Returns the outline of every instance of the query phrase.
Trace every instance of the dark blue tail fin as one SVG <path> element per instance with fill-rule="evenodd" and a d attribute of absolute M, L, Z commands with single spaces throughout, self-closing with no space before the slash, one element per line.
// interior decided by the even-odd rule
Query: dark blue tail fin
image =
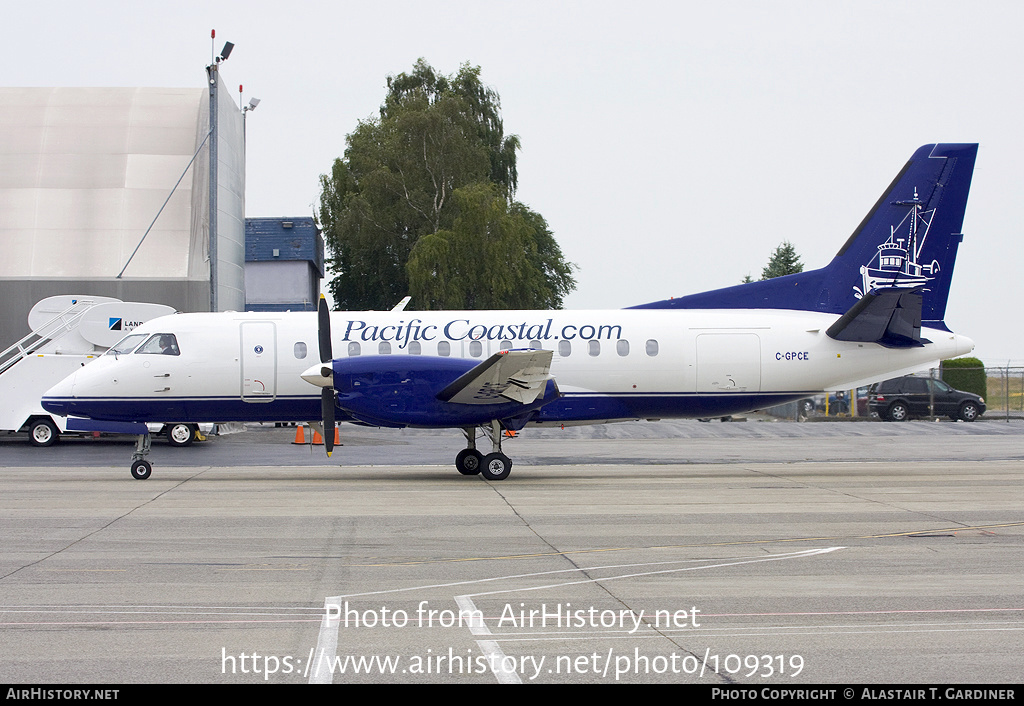
<path fill-rule="evenodd" d="M 912 289 L 922 291 L 921 324 L 943 329 L 945 311 L 977 151 L 977 144 L 938 144 L 919 147 L 826 268 L 643 305 L 634 308 L 728 309 L 741 308 L 790 309 L 839 314 L 847 313 L 864 295 Z"/>

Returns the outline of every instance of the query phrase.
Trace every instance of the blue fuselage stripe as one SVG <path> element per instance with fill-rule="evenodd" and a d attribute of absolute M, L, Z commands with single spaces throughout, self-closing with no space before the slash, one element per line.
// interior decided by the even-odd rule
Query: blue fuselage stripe
<path fill-rule="evenodd" d="M 157 400 L 150 398 L 44 398 L 44 408 L 58 414 L 113 421 L 152 422 L 222 422 L 243 419 L 247 421 L 307 421 L 321 418 L 321 397 L 303 396 L 288 397 L 280 396 L 265 402 L 249 402 L 236 397 L 169 398 Z M 741 392 L 719 393 L 567 393 L 537 410 L 531 422 L 568 422 L 634 418 L 693 418 L 733 414 L 759 407 L 767 407 L 809 396 L 807 392 L 794 391 L 766 393 Z M 454 408 L 451 416 L 428 424 L 416 423 L 416 426 L 450 427 L 462 425 L 458 411 Z M 342 412 L 338 414 L 338 421 L 352 420 Z"/>

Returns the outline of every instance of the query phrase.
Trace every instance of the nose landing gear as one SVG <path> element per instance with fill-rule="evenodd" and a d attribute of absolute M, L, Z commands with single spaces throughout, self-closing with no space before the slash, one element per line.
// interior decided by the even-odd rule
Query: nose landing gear
<path fill-rule="evenodd" d="M 152 465 L 144 458 L 149 454 L 151 446 L 151 438 L 149 434 L 141 434 L 137 436 L 136 449 L 132 456 L 131 473 L 132 477 L 138 480 L 144 480 L 150 477 L 152 470 Z"/>

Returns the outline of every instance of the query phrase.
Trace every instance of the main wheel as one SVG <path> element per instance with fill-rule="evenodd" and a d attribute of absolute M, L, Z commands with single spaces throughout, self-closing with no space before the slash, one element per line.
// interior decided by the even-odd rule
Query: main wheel
<path fill-rule="evenodd" d="M 906 421 L 909 415 L 909 410 L 905 403 L 899 402 L 895 402 L 888 408 L 886 416 L 889 421 L 899 422 L 899 421 Z"/>
<path fill-rule="evenodd" d="M 38 447 L 48 447 L 59 441 L 59 431 L 53 421 L 47 418 L 34 420 L 29 428 L 29 440 L 32 445 Z"/>
<path fill-rule="evenodd" d="M 966 422 L 973 422 L 979 417 L 979 407 L 973 402 L 966 402 L 961 405 L 959 417 Z"/>
<path fill-rule="evenodd" d="M 166 432 L 167 439 L 170 445 L 178 447 L 186 447 L 191 445 L 194 441 L 196 428 L 193 425 L 184 423 L 177 423 L 168 425 Z"/>
<path fill-rule="evenodd" d="M 459 452 L 456 458 L 455 463 L 457 470 L 463 475 L 475 475 L 480 473 L 483 462 L 483 455 L 477 450 L 468 448 Z"/>
<path fill-rule="evenodd" d="M 131 467 L 131 475 L 138 480 L 144 480 L 151 476 L 152 468 L 150 463 L 142 458 L 138 460 L 134 461 Z"/>
<path fill-rule="evenodd" d="M 488 480 L 504 480 L 510 473 L 512 465 L 512 461 L 508 457 L 501 453 L 493 453 L 488 455 L 483 458 L 481 473 L 483 477 Z"/>

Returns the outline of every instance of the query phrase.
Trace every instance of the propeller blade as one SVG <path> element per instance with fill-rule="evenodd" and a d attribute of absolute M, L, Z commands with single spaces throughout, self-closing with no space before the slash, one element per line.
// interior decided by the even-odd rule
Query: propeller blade
<path fill-rule="evenodd" d="M 320 363 L 326 363 L 333 360 L 330 321 L 330 313 L 325 296 L 321 293 L 318 305 L 318 335 L 320 359 Z"/>
<path fill-rule="evenodd" d="M 335 417 L 335 404 L 333 388 L 327 387 L 322 389 L 322 417 L 324 436 L 324 443 L 327 456 L 331 456 L 334 446 L 335 430 L 336 426 Z"/>
<path fill-rule="evenodd" d="M 330 313 L 325 296 L 321 293 L 318 304 L 318 338 L 320 358 L 322 366 L 320 370 L 321 376 L 326 380 L 331 376 L 332 372 L 330 365 L 333 358 L 330 322 Z M 322 387 L 321 397 L 322 419 L 325 450 L 329 458 L 333 452 L 336 425 L 335 418 L 335 400 L 333 387 L 328 383 Z"/>

